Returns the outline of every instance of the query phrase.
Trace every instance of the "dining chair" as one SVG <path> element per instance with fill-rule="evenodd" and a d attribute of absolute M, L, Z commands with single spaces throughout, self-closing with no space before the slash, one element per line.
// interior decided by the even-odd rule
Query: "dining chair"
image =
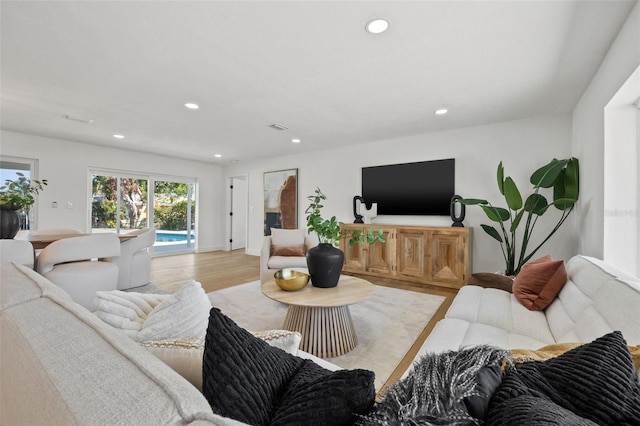
<path fill-rule="evenodd" d="M 149 249 L 154 245 L 156 237 L 156 228 L 144 228 L 135 230 L 125 235 L 135 235 L 136 237 L 121 242 L 121 249 L 119 257 L 107 260 L 114 262 L 118 266 L 119 270 L 118 282 L 117 289 L 124 290 L 145 285 L 150 282 L 151 262 L 151 256 Z"/>
<path fill-rule="evenodd" d="M 84 235 L 85 233 L 80 230 L 73 228 L 43 228 L 41 229 L 29 230 L 27 235 L 28 235 L 27 239 L 35 239 L 48 238 L 53 236 L 62 235 L 66 237 L 76 235 Z M 37 269 L 37 264 L 39 260 L 39 255 L 43 248 L 34 242 L 35 246 L 34 254 L 35 252 L 34 269 Z"/>
<path fill-rule="evenodd" d="M 33 269 L 35 260 L 33 247 L 31 243 L 25 240 L 7 239 L 0 239 L 0 262 L 2 263 L 15 262 Z"/>
<path fill-rule="evenodd" d="M 116 290 L 118 281 L 118 265 L 105 259 L 120 256 L 120 242 L 117 234 L 95 234 L 89 235 L 62 239 L 51 243 L 40 252 L 37 264 L 37 272 L 63 289 L 78 303 L 84 306 L 91 311 L 95 310 L 93 301 L 97 291 Z"/>

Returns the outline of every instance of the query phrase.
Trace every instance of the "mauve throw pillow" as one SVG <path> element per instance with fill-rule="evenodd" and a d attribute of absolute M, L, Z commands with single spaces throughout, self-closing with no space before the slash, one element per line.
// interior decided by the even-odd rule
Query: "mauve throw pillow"
<path fill-rule="evenodd" d="M 304 246 L 305 238 L 304 229 L 287 229 L 271 228 L 271 256 L 305 256 Z"/>
<path fill-rule="evenodd" d="M 305 256 L 304 245 L 283 246 L 272 244 L 272 256 Z"/>
<path fill-rule="evenodd" d="M 564 261 L 560 260 L 556 261 L 552 260 L 551 256 L 545 256 L 528 263 L 523 266 L 520 272 L 516 277 L 513 284 L 513 293 L 518 300 L 528 309 L 533 311 L 545 309 L 555 298 L 566 282 L 567 278 Z"/>

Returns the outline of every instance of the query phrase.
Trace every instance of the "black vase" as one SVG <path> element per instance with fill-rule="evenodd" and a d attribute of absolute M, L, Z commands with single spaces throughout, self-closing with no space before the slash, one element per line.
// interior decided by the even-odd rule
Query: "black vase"
<path fill-rule="evenodd" d="M 0 208 L 0 239 L 13 239 L 16 235 L 20 228 L 21 219 L 18 213 L 18 209 L 14 206 L 10 205 L 2 205 Z"/>
<path fill-rule="evenodd" d="M 308 250 L 306 257 L 307 263 L 312 285 L 316 287 L 328 288 L 337 286 L 340 276 L 344 261 L 344 253 L 339 249 L 328 243 L 322 243 Z"/>

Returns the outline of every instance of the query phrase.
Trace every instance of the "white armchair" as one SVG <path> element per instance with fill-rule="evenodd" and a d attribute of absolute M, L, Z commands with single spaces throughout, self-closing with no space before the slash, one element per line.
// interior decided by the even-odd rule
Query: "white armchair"
<path fill-rule="evenodd" d="M 279 270 L 285 268 L 307 268 L 306 257 L 307 250 L 319 244 L 316 235 L 304 235 L 304 229 L 292 230 L 272 229 L 272 236 L 266 236 L 264 237 L 260 260 L 261 282 L 264 282 L 272 278 L 274 273 Z M 278 249 L 284 247 L 284 251 Z M 296 249 L 296 247 L 301 247 L 301 249 Z"/>
<path fill-rule="evenodd" d="M 34 249 L 31 243 L 23 240 L 7 239 L 0 239 L 0 262 L 2 263 L 15 262 L 26 266 L 32 269 L 34 268 Z"/>
<path fill-rule="evenodd" d="M 119 257 L 110 260 L 118 265 L 119 272 L 117 289 L 124 290 L 144 285 L 150 283 L 151 259 L 151 255 L 148 249 L 154 245 L 156 236 L 156 228 L 145 228 L 132 231 L 126 235 L 136 235 L 136 237 L 121 242 L 121 249 Z"/>
<path fill-rule="evenodd" d="M 117 289 L 118 273 L 118 267 L 115 263 L 104 261 L 104 259 L 119 256 L 120 252 L 120 243 L 116 234 L 95 234 L 84 236 L 61 239 L 50 244 L 40 252 L 36 271 L 63 289 L 77 302 L 91 311 L 95 310 L 93 301 L 98 290 L 113 290 Z"/>

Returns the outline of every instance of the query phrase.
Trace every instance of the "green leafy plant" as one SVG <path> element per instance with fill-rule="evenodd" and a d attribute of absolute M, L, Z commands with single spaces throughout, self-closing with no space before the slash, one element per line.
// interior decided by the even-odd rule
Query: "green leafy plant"
<path fill-rule="evenodd" d="M 573 210 L 579 196 L 579 165 L 578 158 L 572 158 L 560 160 L 554 159 L 534 172 L 530 178 L 530 182 L 533 186 L 533 193 L 528 196 L 524 202 L 520 191 L 511 177 L 504 177 L 504 169 L 501 161 L 497 170 L 497 181 L 499 189 L 505 200 L 507 208 L 494 206 L 489 201 L 481 199 L 464 198 L 456 201 L 466 205 L 479 205 L 490 220 L 498 224 L 498 230 L 493 226 L 482 224 L 482 229 L 501 244 L 502 253 L 506 264 L 505 275 L 517 275 L 524 264 L 544 245 L 566 220 L 569 215 Z M 530 250 L 528 246 L 535 226 L 539 218 L 546 213 L 551 205 L 561 211 L 561 215 L 554 227 L 538 246 Z M 553 187 L 553 198 L 550 202 L 540 193 L 541 189 L 549 189 Z M 517 239 L 520 235 L 516 233 L 520 224 L 525 224 L 519 249 Z"/>
<path fill-rule="evenodd" d="M 49 182 L 45 179 L 41 180 L 30 179 L 26 177 L 21 172 L 17 172 L 18 178 L 17 180 L 6 179 L 4 185 L 0 186 L 0 206 L 11 206 L 17 210 L 27 208 L 35 203 L 35 195 L 39 194 Z"/>
<path fill-rule="evenodd" d="M 328 243 L 336 246 L 339 240 L 345 238 L 346 234 L 341 231 L 342 222 L 339 222 L 334 215 L 329 219 L 324 219 L 321 214 L 321 210 L 324 206 L 320 203 L 327 199 L 320 189 L 316 188 L 315 193 L 306 198 L 311 202 L 305 211 L 307 214 L 307 224 L 308 232 L 316 232 L 320 243 Z M 385 242 L 382 229 L 376 232 L 370 227 L 366 232 L 363 227 L 362 231 L 353 230 L 350 236 L 349 244 L 352 246 L 359 242 L 366 242 L 371 245 L 377 241 Z"/>
<path fill-rule="evenodd" d="M 307 224 L 308 232 L 315 232 L 317 235 L 320 243 L 328 243 L 335 246 L 342 237 L 340 226 L 343 224 L 337 221 L 336 217 L 333 216 L 329 219 L 324 219 L 321 214 L 321 210 L 324 206 L 321 204 L 326 198 L 319 188 L 316 188 L 315 195 L 311 195 L 306 198 L 311 202 L 304 213 L 308 213 L 307 220 Z"/>
<path fill-rule="evenodd" d="M 365 243 L 365 242 L 369 245 L 373 244 L 377 241 L 384 243 L 386 242 L 382 228 L 377 231 L 375 231 L 372 227 L 367 230 L 363 228 L 360 230 L 353 230 L 350 237 L 349 242 L 351 248 L 357 243 Z"/>

